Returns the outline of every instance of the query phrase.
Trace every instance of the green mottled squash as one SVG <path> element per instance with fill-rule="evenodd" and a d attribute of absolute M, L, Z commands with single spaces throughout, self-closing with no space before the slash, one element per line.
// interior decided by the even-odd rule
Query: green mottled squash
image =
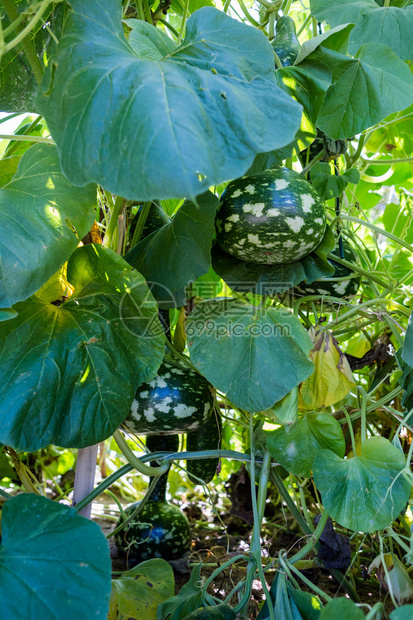
<path fill-rule="evenodd" d="M 287 16 L 283 16 L 276 22 L 276 35 L 271 44 L 279 59 L 283 67 L 293 65 L 297 57 L 301 47 L 297 37 L 295 23 L 291 17 Z"/>
<path fill-rule="evenodd" d="M 155 202 L 152 202 L 144 225 L 141 238 L 144 238 L 153 232 L 157 230 L 166 224 L 170 223 L 170 219 L 160 205 Z M 142 207 L 140 207 L 137 214 L 133 218 L 131 222 L 129 235 L 131 240 L 141 213 Z"/>
<path fill-rule="evenodd" d="M 124 422 L 124 427 L 136 434 L 167 434 L 184 433 L 196 429 L 206 421 L 212 413 L 214 401 L 214 397 L 211 385 L 204 377 L 191 369 L 183 362 L 167 354 L 154 379 L 138 388 L 128 416 Z"/>
<path fill-rule="evenodd" d="M 305 295 L 316 295 L 323 296 L 328 295 L 341 298 L 346 298 L 356 294 L 361 284 L 361 276 L 355 274 L 353 270 L 329 258 L 329 262 L 334 266 L 335 270 L 334 274 L 330 277 L 324 277 L 316 281 L 309 284 L 304 282 L 293 288 L 294 295 L 304 296 Z M 357 255 L 348 243 L 343 243 L 343 249 L 344 259 L 357 265 L 358 261 Z M 336 246 L 330 256 L 340 256 L 339 246 Z M 337 278 L 345 278 L 338 281 Z M 349 276 L 356 276 L 350 278 Z"/>
<path fill-rule="evenodd" d="M 220 449 L 222 429 L 222 420 L 220 415 L 213 413 L 203 425 L 193 432 L 188 433 L 186 445 L 187 451 L 192 451 L 215 450 Z M 195 485 L 200 483 L 194 476 L 202 480 L 203 482 L 208 483 L 214 478 L 219 461 L 218 457 L 211 459 L 187 460 L 186 467 L 189 478 Z"/>
<path fill-rule="evenodd" d="M 120 552 L 139 562 L 153 558 L 162 558 L 166 560 L 171 560 L 179 558 L 189 549 L 191 537 L 189 523 L 185 516 L 178 507 L 168 503 L 165 497 L 168 473 L 164 473 L 159 479 L 149 499 L 141 511 L 115 537 L 116 544 Z M 177 435 L 168 436 L 151 436 L 147 438 L 147 447 L 153 452 L 163 451 L 176 452 L 179 447 L 179 439 Z M 125 511 L 127 518 L 139 505 L 139 501 L 127 507 Z M 118 519 L 117 526 L 121 524 L 124 520 L 122 516 Z"/>
<path fill-rule="evenodd" d="M 323 204 L 314 188 L 298 173 L 285 167 L 266 171 L 258 175 L 237 179 L 229 183 L 222 195 L 216 219 L 217 241 L 224 251 L 239 259 L 249 263 L 278 264 L 298 261 L 316 248 L 323 238 L 326 226 L 326 218 Z"/>

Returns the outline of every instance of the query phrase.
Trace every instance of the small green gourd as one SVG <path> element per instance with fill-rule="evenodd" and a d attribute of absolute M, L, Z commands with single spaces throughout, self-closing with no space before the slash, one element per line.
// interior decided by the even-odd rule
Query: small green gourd
<path fill-rule="evenodd" d="M 285 67 L 293 65 L 301 48 L 301 46 L 298 40 L 294 20 L 288 16 L 283 16 L 276 22 L 276 35 L 271 44 L 280 61 L 282 66 Z"/>
<path fill-rule="evenodd" d="M 221 416 L 213 412 L 209 419 L 201 426 L 196 430 L 187 434 L 186 448 L 188 452 L 219 449 L 221 444 L 222 424 Z M 190 480 L 195 484 L 199 484 L 198 478 L 207 484 L 214 478 L 219 461 L 218 457 L 210 459 L 188 460 L 186 463 L 186 467 Z"/>
<path fill-rule="evenodd" d="M 115 542 L 120 552 L 139 562 L 153 558 L 162 558 L 166 560 L 179 559 L 189 548 L 191 539 L 189 522 L 179 508 L 167 502 L 165 498 L 168 472 L 160 477 L 149 499 L 143 508 L 129 524 L 115 536 Z M 174 452 L 178 451 L 179 445 L 179 435 L 168 435 L 166 436 L 148 436 L 147 445 L 151 452 L 163 451 Z M 139 501 L 127 507 L 125 511 L 126 518 L 138 507 Z M 121 515 L 116 525 L 120 525 L 124 520 Z"/>

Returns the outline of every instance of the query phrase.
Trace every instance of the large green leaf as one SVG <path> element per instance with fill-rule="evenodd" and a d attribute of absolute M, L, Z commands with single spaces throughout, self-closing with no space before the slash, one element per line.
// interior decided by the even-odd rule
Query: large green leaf
<path fill-rule="evenodd" d="M 133 569 L 123 573 L 119 579 L 113 580 L 108 620 L 152 620 L 156 620 L 158 606 L 168 599 L 174 596 L 174 575 L 170 564 L 165 560 L 156 558 L 141 563 Z"/>
<path fill-rule="evenodd" d="M 298 66 L 305 67 L 307 62 L 316 61 L 328 66 L 332 72 L 332 84 L 326 94 L 317 119 L 317 126 L 332 139 L 342 139 L 352 137 L 365 129 L 374 125 L 392 112 L 402 110 L 411 104 L 413 97 L 413 77 L 408 66 L 386 45 L 369 43 L 362 46 L 358 51 L 354 59 L 336 51 L 320 46 Z"/>
<path fill-rule="evenodd" d="M 347 22 L 352 22 L 356 25 L 350 36 L 350 53 L 355 53 L 363 43 L 379 43 L 388 46 L 403 60 L 413 60 L 413 6 L 400 7 L 379 7 L 374 0 L 310 0 L 311 11 L 314 16 L 321 21 L 327 21 L 332 27 Z"/>
<path fill-rule="evenodd" d="M 196 203 L 187 201 L 183 204 L 170 222 L 148 236 L 135 246 L 125 255 L 125 259 L 143 275 L 147 281 L 161 286 L 161 292 L 168 291 L 172 294 L 209 271 L 211 259 L 210 254 L 214 230 L 215 213 L 219 203 L 218 198 L 210 192 L 197 197 Z M 157 299 L 157 288 L 151 289 Z"/>
<path fill-rule="evenodd" d="M 288 432 L 282 427 L 274 431 L 265 432 L 267 447 L 273 458 L 292 474 L 300 476 L 310 477 L 314 460 L 320 450 L 327 448 L 340 457 L 344 457 L 345 449 L 345 442 L 340 424 L 331 415 L 323 413 L 313 413 L 299 419 L 296 425 L 291 428 Z"/>
<path fill-rule="evenodd" d="M 212 266 L 231 289 L 237 292 L 251 292 L 262 295 L 272 295 L 289 290 L 294 286 L 304 281 L 311 283 L 323 277 L 331 277 L 334 273 L 334 269 L 327 259 L 327 255 L 334 248 L 335 242 L 331 228 L 327 226 L 325 235 L 322 241 L 314 251 L 302 259 L 296 262 L 274 265 L 267 265 L 255 263 L 248 263 L 226 253 L 218 244 L 214 245 L 212 252 Z"/>
<path fill-rule="evenodd" d="M 97 443 L 111 435 L 127 415 L 137 387 L 154 376 L 161 362 L 164 352 L 164 335 L 157 316 L 157 307 L 142 276 L 131 268 L 121 257 L 101 246 L 85 245 L 72 255 L 68 264 L 68 279 L 75 288 L 75 294 L 60 306 L 35 297 L 14 306 L 19 316 L 8 321 L 0 322 L 0 441 L 18 450 L 33 451 L 52 443 L 60 446 L 80 448 Z"/>
<path fill-rule="evenodd" d="M 393 610 L 390 614 L 390 620 L 410 620 L 413 616 L 413 604 L 408 604 L 410 605 L 404 605 Z"/>
<path fill-rule="evenodd" d="M 143 21 L 127 21 L 133 30 L 127 42 L 123 32 L 120 0 L 70 0 L 73 11 L 67 22 L 54 65 L 44 83 L 45 94 L 37 98 L 38 107 L 44 115 L 59 149 L 64 172 L 76 185 L 97 181 L 114 193 L 129 198 L 142 200 L 197 196 L 210 186 L 240 176 L 247 170 L 256 154 L 283 147 L 293 140 L 301 119 L 301 106 L 279 89 L 275 82 L 273 52 L 268 41 L 262 33 L 230 18 L 224 12 L 206 6 L 194 13 L 187 22 L 185 39 L 178 48 L 164 33 Z"/>
<path fill-rule="evenodd" d="M 0 307 L 8 307 L 29 297 L 44 284 L 55 271 L 67 260 L 78 244 L 80 239 L 89 231 L 94 221 L 96 201 L 96 188 L 93 184 L 82 188 L 73 186 L 61 172 L 58 157 L 55 146 L 40 144 L 32 147 L 22 156 L 17 171 L 12 180 L 0 190 Z"/>
<path fill-rule="evenodd" d="M 236 299 L 216 299 L 200 303 L 189 316 L 186 326 L 190 356 L 195 365 L 215 387 L 224 392 L 233 404 L 249 412 L 267 410 L 313 372 L 314 367 L 307 357 L 312 347 L 312 342 L 298 319 L 287 310 L 271 308 L 260 309 L 246 304 Z"/>
<path fill-rule="evenodd" d="M 407 503 L 411 487 L 401 473 L 405 466 L 405 456 L 384 437 L 372 437 L 363 442 L 361 449 L 361 455 L 344 460 L 329 450 L 323 450 L 316 456 L 313 467 L 313 476 L 317 489 L 321 492 L 323 504 L 329 515 L 341 525 L 354 531 L 371 532 L 387 527 L 396 519 Z"/>
<path fill-rule="evenodd" d="M 97 524 L 78 515 L 74 509 L 40 496 L 24 493 L 6 501 L 2 509 L 2 536 L 0 550 L 0 604 L 2 617 L 9 620 L 23 619 L 28 620 L 72 620 L 76 618 L 106 618 L 109 607 L 111 565 L 108 542 Z"/>

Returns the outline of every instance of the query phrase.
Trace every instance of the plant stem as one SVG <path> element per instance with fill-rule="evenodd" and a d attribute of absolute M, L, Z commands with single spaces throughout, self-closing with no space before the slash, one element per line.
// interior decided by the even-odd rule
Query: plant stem
<path fill-rule="evenodd" d="M 322 514 L 315 530 L 304 547 L 288 560 L 290 564 L 295 564 L 300 561 L 310 553 L 316 545 L 319 539 L 323 532 L 329 516 L 325 510 L 324 510 Z"/>
<path fill-rule="evenodd" d="M 410 553 L 410 546 L 405 543 L 389 525 L 389 527 L 385 529 L 391 537 L 403 548 L 406 553 Z"/>
<path fill-rule="evenodd" d="M 169 463 L 175 460 L 209 459 L 212 458 L 226 458 L 224 459 L 246 462 L 250 462 L 250 455 L 244 453 L 228 450 L 209 450 L 211 451 L 193 452 L 181 452 L 174 454 L 169 454 L 164 452 L 148 453 L 143 455 L 138 459 L 143 463 L 152 460 L 161 460 L 165 463 Z M 76 510 L 80 510 L 89 503 L 101 495 L 108 488 L 120 478 L 135 469 L 134 466 L 128 463 L 112 474 L 91 491 L 88 496 L 76 504 Z"/>
<path fill-rule="evenodd" d="M 23 134 L 18 134 L 21 136 L 25 136 L 30 134 L 33 129 L 37 126 L 42 117 L 41 115 L 38 115 L 35 119 L 24 132 Z M 8 148 L 7 153 L 7 157 L 8 157 L 12 156 L 15 151 L 19 148 L 19 141 L 16 141 L 13 145 Z"/>
<path fill-rule="evenodd" d="M 376 232 L 377 233 L 389 238 L 399 244 L 412 253 L 413 253 L 413 246 L 410 245 L 391 233 L 390 233 L 385 230 L 378 227 L 364 220 L 361 220 L 355 217 L 341 214 L 340 219 L 354 222 L 364 226 Z M 337 218 L 331 223 L 331 227 L 336 222 Z"/>
<path fill-rule="evenodd" d="M 241 554 L 231 558 L 217 568 L 208 578 L 205 583 L 203 587 L 203 602 L 205 599 L 205 595 L 209 586 L 215 579 L 219 574 L 234 563 L 241 560 L 248 561 L 251 559 L 247 556 Z"/>
<path fill-rule="evenodd" d="M 131 248 L 135 246 L 140 241 L 142 234 L 152 203 L 152 200 L 144 203 L 141 207 L 138 220 L 134 232 L 131 243 Z"/>
<path fill-rule="evenodd" d="M 354 164 L 359 158 L 362 152 L 363 147 L 365 142 L 365 136 L 366 135 L 362 134 L 359 139 L 358 143 L 357 148 L 354 154 L 350 159 L 350 166 L 351 168 Z"/>
<path fill-rule="evenodd" d="M 270 478 L 275 485 L 279 493 L 282 498 L 286 503 L 288 508 L 304 534 L 308 535 L 312 535 L 312 532 L 307 523 L 298 509 L 296 505 L 290 496 L 281 478 L 276 470 L 272 469 L 270 474 Z"/>
<path fill-rule="evenodd" d="M 330 257 L 336 262 L 341 265 L 345 266 L 351 269 L 351 270 L 364 276 L 370 280 L 374 281 L 383 288 L 387 288 L 388 283 L 378 277 L 373 273 L 362 268 L 358 265 L 350 262 L 335 255 Z"/>
<path fill-rule="evenodd" d="M 273 49 L 274 58 L 277 70 L 278 69 L 283 69 L 281 61 L 277 53 Z"/>
<path fill-rule="evenodd" d="M 356 444 L 353 427 L 352 426 L 352 422 L 348 413 L 345 407 L 343 405 L 342 409 L 345 415 L 349 429 L 351 440 L 353 455 L 355 457 L 357 456 L 356 445 Z"/>
<path fill-rule="evenodd" d="M 297 38 L 301 34 L 308 25 L 312 18 L 311 15 L 308 15 L 304 22 L 297 33 Z"/>
<path fill-rule="evenodd" d="M 97 459 L 98 444 L 85 448 L 79 449 L 77 458 L 72 505 L 75 506 L 88 496 L 93 489 L 95 476 L 95 471 Z M 92 504 L 91 503 L 78 510 L 79 514 L 90 520 Z"/>
<path fill-rule="evenodd" d="M 123 436 L 118 429 L 113 433 L 113 438 L 121 451 L 130 464 L 138 471 L 143 475 L 152 476 L 159 476 L 168 471 L 169 467 L 169 463 L 164 463 L 158 467 L 147 466 L 138 458 L 134 454 L 127 444 L 127 443 Z"/>
<path fill-rule="evenodd" d="M 9 26 L 2 31 L 3 37 L 3 42 L 4 44 L 4 39 L 18 27 L 24 20 L 24 15 L 22 12 L 17 19 L 12 22 Z"/>
<path fill-rule="evenodd" d="M 151 481 L 147 491 L 143 499 L 139 503 L 139 504 L 131 514 L 118 526 L 106 536 L 106 539 L 116 535 L 126 527 L 141 511 L 149 499 L 160 477 L 161 476 L 155 476 Z"/>
<path fill-rule="evenodd" d="M 366 412 L 368 396 L 366 392 L 361 386 L 357 386 L 358 391 L 360 391 L 362 395 L 361 410 L 361 444 L 367 439 L 367 426 Z"/>
<path fill-rule="evenodd" d="M 102 494 L 113 484 L 120 478 L 133 470 L 132 465 L 128 464 L 122 467 L 118 470 L 114 472 L 97 486 L 89 494 L 76 504 L 75 509 L 78 511 L 80 511 L 91 502 Z"/>
<path fill-rule="evenodd" d="M 331 601 L 331 597 L 322 590 L 316 586 L 308 579 L 293 565 L 284 557 L 283 560 L 290 570 L 296 574 L 309 588 L 316 592 L 319 596 L 323 598 L 327 601 Z"/>
<path fill-rule="evenodd" d="M 323 148 L 309 163 L 301 172 L 301 176 L 305 177 L 308 172 L 325 154 L 325 149 Z"/>
<path fill-rule="evenodd" d="M 50 4 L 51 0 L 44 0 L 36 13 L 29 22 L 23 29 L 17 31 L 20 33 L 11 41 L 5 45 L 4 54 L 8 52 L 23 41 L 31 32 L 34 28 L 37 22 L 39 21 L 47 6 Z M 16 29 L 20 26 L 18 25 Z"/>
<path fill-rule="evenodd" d="M 25 54 L 33 72 L 36 82 L 40 86 L 43 76 L 43 68 L 33 46 L 31 41 L 26 36 L 19 42 Z M 16 9 L 12 0 L 3 0 L 3 4 L 10 21 L 13 22 L 19 18 L 19 14 Z M 17 32 L 21 32 L 22 30 L 21 25 L 16 28 Z M 46 7 L 49 2 L 41 3 Z"/>
<path fill-rule="evenodd" d="M 178 36 L 177 45 L 180 45 L 182 41 L 187 17 L 189 2 L 189 0 L 185 0 L 183 13 L 182 20 L 180 27 L 179 35 Z"/>
<path fill-rule="evenodd" d="M 250 551 L 252 558 L 247 568 L 254 573 L 257 568 L 258 572 L 269 611 L 270 620 L 275 620 L 275 615 L 269 591 L 266 582 L 262 567 L 262 556 L 260 535 L 263 515 L 264 513 L 271 459 L 268 451 L 265 452 L 261 471 L 257 502 L 255 479 L 255 441 L 253 419 L 253 414 L 250 414 L 250 448 L 251 456 L 250 469 L 251 491 L 254 524 L 251 539 Z"/>
<path fill-rule="evenodd" d="M 143 9 L 145 17 L 145 21 L 150 24 L 153 25 L 153 19 L 152 21 L 151 11 L 148 2 L 148 0 L 143 0 Z"/>
<path fill-rule="evenodd" d="M 103 241 L 103 245 L 106 247 L 110 247 L 115 229 L 118 223 L 118 218 L 127 200 L 119 196 L 117 196 L 114 206 L 113 210 L 111 213 L 110 218 Z"/>
<path fill-rule="evenodd" d="M 389 165 L 403 163 L 413 163 L 413 157 L 409 157 L 405 158 L 401 158 L 374 160 L 370 160 L 365 158 L 361 158 L 362 162 L 368 165 Z"/>
<path fill-rule="evenodd" d="M 336 326 L 341 323 L 351 316 L 358 313 L 361 309 L 374 305 L 379 304 L 393 305 L 400 312 L 407 317 L 411 316 L 409 310 L 400 304 L 390 299 L 384 298 L 377 298 L 372 300 L 368 300 L 356 306 L 349 310 L 340 317 L 335 323 Z"/>
<path fill-rule="evenodd" d="M 261 30 L 262 29 L 260 24 L 251 16 L 246 7 L 243 1 L 244 0 L 238 0 L 238 4 L 247 19 L 252 25 Z"/>
<path fill-rule="evenodd" d="M 366 615 L 366 620 L 381 620 L 384 609 L 384 607 L 383 603 L 379 602 L 377 602 Z"/>
<path fill-rule="evenodd" d="M 287 0 L 287 1 L 283 7 L 282 8 L 282 12 L 284 16 L 288 15 L 289 12 L 292 4 L 293 0 Z"/>
<path fill-rule="evenodd" d="M 50 138 L 46 138 L 39 136 L 33 136 L 6 134 L 0 134 L 0 139 L 4 140 L 17 141 L 31 142 L 38 143 L 44 143 L 53 145 L 56 143 Z"/>
<path fill-rule="evenodd" d="M 275 35 L 275 13 L 271 12 L 269 16 L 268 33 L 268 37 L 269 41 L 273 41 L 271 40 L 274 39 Z M 279 61 L 280 60 L 278 56 L 274 50 L 275 57 L 276 57 L 277 68 L 280 68 L 281 62 L 278 66 L 277 60 Z"/>
<path fill-rule="evenodd" d="M 137 7 L 138 16 L 139 20 L 144 21 L 145 21 L 145 17 L 142 0 L 137 0 L 136 4 L 135 2 L 136 9 Z"/>
<path fill-rule="evenodd" d="M 160 22 L 165 26 L 178 38 L 179 36 L 179 34 L 177 30 L 163 18 L 159 18 L 156 20 Z"/>

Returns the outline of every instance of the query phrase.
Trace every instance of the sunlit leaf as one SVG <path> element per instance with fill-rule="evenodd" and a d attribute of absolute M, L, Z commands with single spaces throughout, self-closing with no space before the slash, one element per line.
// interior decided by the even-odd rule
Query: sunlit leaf
<path fill-rule="evenodd" d="M 281 464 L 287 471 L 299 476 L 310 477 L 316 455 L 322 450 L 327 448 L 340 457 L 344 457 L 345 447 L 344 438 L 340 424 L 331 415 L 322 413 L 313 413 L 300 418 L 295 426 L 287 433 L 284 428 L 266 432 L 267 447 L 274 460 Z"/>
<path fill-rule="evenodd" d="M 54 63 L 44 83 L 45 94 L 37 98 L 36 103 L 46 119 L 60 152 L 63 171 L 75 183 L 81 185 L 95 181 L 116 194 L 133 199 L 145 200 L 184 197 L 194 198 L 212 185 L 241 176 L 251 164 L 255 155 L 285 146 L 293 140 L 301 120 L 301 107 L 275 85 L 273 50 L 263 33 L 249 27 L 211 7 L 202 7 L 187 20 L 183 43 L 178 47 L 164 32 L 141 20 L 127 20 L 132 30 L 127 41 L 123 31 L 120 0 L 104 0 L 86 3 L 82 0 L 70 0 L 73 11 L 67 21 Z"/>
<path fill-rule="evenodd" d="M 407 503 L 411 487 L 409 482 L 403 477 L 402 472 L 405 466 L 405 456 L 384 437 L 375 436 L 364 441 L 361 448 L 361 455 L 344 460 L 329 450 L 322 450 L 315 458 L 313 469 L 314 481 L 322 496 L 323 505 L 331 517 L 341 525 L 354 531 L 371 532 L 387 527 L 396 519 Z"/>
<path fill-rule="evenodd" d="M 94 221 L 96 202 L 96 188 L 93 184 L 82 188 L 72 186 L 61 171 L 55 146 L 40 144 L 32 147 L 22 156 L 18 169 L 12 180 L 0 190 L 0 307 L 7 307 L 28 298 L 36 291 L 55 273 L 74 251 L 80 240 L 90 229 Z"/>
<path fill-rule="evenodd" d="M 142 276 L 132 269 L 121 257 L 99 245 L 87 245 L 78 249 L 69 260 L 66 276 L 76 292 L 61 306 L 46 302 L 35 296 L 16 305 L 17 317 L 0 323 L 0 441 L 19 450 L 34 451 L 52 443 L 64 447 L 83 447 L 97 443 L 110 436 L 127 416 L 137 387 L 154 376 L 164 355 L 164 334 L 158 319 L 157 307 Z"/>
<path fill-rule="evenodd" d="M 311 348 L 311 341 L 299 320 L 286 309 L 265 308 L 261 309 L 246 304 L 236 299 L 222 299 L 218 299 L 201 302 L 188 317 L 186 326 L 189 353 L 194 364 L 215 387 L 223 391 L 236 406 L 251 412 L 266 410 L 282 398 L 303 380 L 311 374 L 313 367 L 307 356 Z"/>

